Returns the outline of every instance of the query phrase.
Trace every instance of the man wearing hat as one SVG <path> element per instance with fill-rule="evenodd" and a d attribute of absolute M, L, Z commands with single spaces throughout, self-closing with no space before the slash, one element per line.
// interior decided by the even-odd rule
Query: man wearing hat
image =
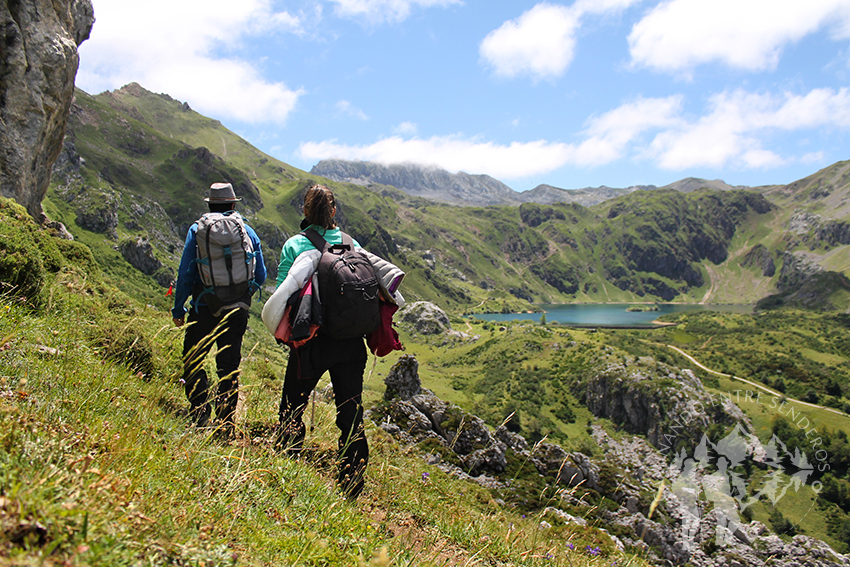
<path fill-rule="evenodd" d="M 246 300 L 239 303 L 240 307 L 219 308 L 203 283 L 199 269 L 204 260 L 198 258 L 198 228 L 208 215 L 204 215 L 190 227 L 186 238 L 174 291 L 175 304 L 172 313 L 174 324 L 178 327 L 184 326 L 186 314 L 185 301 L 192 295 L 191 307 L 188 312 L 188 325 L 184 336 L 183 355 L 184 367 L 182 380 L 190 406 L 190 417 L 197 427 L 207 427 L 211 417 L 211 401 L 216 410 L 216 424 L 226 436 L 233 433 L 233 420 L 238 398 L 238 379 L 242 341 L 247 325 L 250 296 L 265 281 L 266 273 L 259 237 L 235 210 L 235 203 L 242 200 L 236 196 L 231 183 L 214 183 L 210 188 L 208 197 L 203 200 L 208 203 L 210 213 L 220 213 L 237 221 L 244 229 L 253 247 L 253 277 Z M 209 382 L 202 363 L 214 343 L 217 347 L 216 364 L 219 381 L 214 400 L 208 400 Z"/>

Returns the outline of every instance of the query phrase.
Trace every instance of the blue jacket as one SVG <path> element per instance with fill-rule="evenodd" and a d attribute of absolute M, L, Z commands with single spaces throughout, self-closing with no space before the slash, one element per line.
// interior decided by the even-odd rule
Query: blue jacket
<path fill-rule="evenodd" d="M 195 261 L 197 256 L 196 237 L 198 227 L 197 223 L 193 223 L 188 231 L 178 271 L 178 275 L 174 290 L 175 303 L 172 312 L 173 319 L 183 319 L 186 313 L 185 303 L 195 289 L 202 285 L 197 265 Z M 254 230 L 248 225 L 246 220 L 245 225 L 247 233 L 257 254 L 254 276 L 254 281 L 258 288 L 266 279 L 266 269 L 262 253 L 260 240 Z M 194 308 L 197 298 L 193 298 L 191 305 Z M 201 300 L 199 305 L 206 305 Z"/>

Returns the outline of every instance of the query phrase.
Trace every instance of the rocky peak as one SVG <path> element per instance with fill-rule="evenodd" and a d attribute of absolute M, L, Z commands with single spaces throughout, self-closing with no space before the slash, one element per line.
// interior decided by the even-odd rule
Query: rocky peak
<path fill-rule="evenodd" d="M 4 69 L 0 82 L 0 195 L 16 199 L 36 220 L 45 221 L 41 202 L 49 186 L 52 165 L 61 151 L 67 118 L 73 96 L 74 82 L 79 60 L 77 48 L 89 35 L 95 19 L 91 0 L 25 0 L 20 2 L 4 2 L 0 7 L 0 20 L 3 34 L 0 66 Z"/>
<path fill-rule="evenodd" d="M 318 175 L 337 181 L 366 185 L 373 183 L 392 186 L 412 195 L 462 205 L 483 206 L 501 204 L 518 204 L 517 194 L 510 187 L 487 175 L 472 175 L 464 172 L 452 173 L 438 168 L 411 164 L 399 164 L 386 166 L 371 162 L 336 160 L 322 160 L 311 169 L 311 174 Z"/>

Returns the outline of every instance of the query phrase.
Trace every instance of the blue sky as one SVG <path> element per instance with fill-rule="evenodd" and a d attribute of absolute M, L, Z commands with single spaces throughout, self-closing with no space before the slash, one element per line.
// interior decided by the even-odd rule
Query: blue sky
<path fill-rule="evenodd" d="M 687 177 L 722 179 L 735 186 L 789 183 L 850 156 L 850 0 L 577 0 L 570 2 L 539 2 L 516 0 L 147 0 L 141 4 L 118 0 L 93 0 L 96 20 L 90 39 L 81 45 L 77 86 L 92 95 L 133 82 L 188 103 L 196 111 L 218 120 L 264 152 L 307 171 L 322 158 L 359 159 L 387 164 L 410 162 L 495 177 L 520 192 L 544 183 L 567 189 L 595 186 L 663 185 Z"/>

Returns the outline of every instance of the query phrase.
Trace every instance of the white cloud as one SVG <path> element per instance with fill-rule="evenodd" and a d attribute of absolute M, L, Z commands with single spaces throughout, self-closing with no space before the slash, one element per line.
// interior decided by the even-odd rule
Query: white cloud
<path fill-rule="evenodd" d="M 823 151 L 814 152 L 808 153 L 802 156 L 799 160 L 802 163 L 806 164 L 810 164 L 821 163 L 825 161 L 826 157 Z"/>
<path fill-rule="evenodd" d="M 552 171 L 570 162 L 575 151 L 571 145 L 540 140 L 526 143 L 514 142 L 504 145 L 456 136 L 433 137 L 428 139 L 405 139 L 398 136 L 393 136 L 365 146 L 351 146 L 338 143 L 334 140 L 302 143 L 298 150 L 298 156 L 306 161 L 336 158 L 340 159 L 370 161 L 385 164 L 412 163 L 436 166 L 453 172 L 462 171 L 475 174 L 484 173 L 502 179 L 510 179 Z"/>
<path fill-rule="evenodd" d="M 643 0 L 578 0 L 574 3 L 573 8 L 580 13 L 599 14 L 621 11 L 629 7 L 642 1 Z"/>
<path fill-rule="evenodd" d="M 336 107 L 339 113 L 361 120 L 366 121 L 370 119 L 365 113 L 365 112 L 358 108 L 353 106 L 349 101 L 345 100 L 341 100 L 336 103 Z"/>
<path fill-rule="evenodd" d="M 803 95 L 789 94 L 776 95 L 751 93 L 740 90 L 712 95 L 703 116 L 693 117 L 685 111 L 684 97 L 641 98 L 628 102 L 601 115 L 589 118 L 578 143 L 566 143 L 542 140 L 504 144 L 461 136 L 436 136 L 426 139 L 392 136 L 367 145 L 345 145 L 334 140 L 301 143 L 298 156 L 307 161 L 333 158 L 376 162 L 385 164 L 412 163 L 436 166 L 447 170 L 486 174 L 505 180 L 548 173 L 564 166 L 597 167 L 627 159 L 649 162 L 663 169 L 680 170 L 695 167 L 766 169 L 794 162 L 823 161 L 823 154 L 811 153 L 800 157 L 780 155 L 767 147 L 773 134 L 830 128 L 850 130 L 850 87 L 838 90 L 818 89 Z"/>
<path fill-rule="evenodd" d="M 687 71 L 700 64 L 711 62 L 720 62 L 731 67 L 754 71 L 774 69 L 784 47 L 827 25 L 831 26 L 836 39 L 850 37 L 850 4 L 845 0 L 723 0 L 667 0 L 660 3 L 635 25 L 629 37 L 629 43 L 633 64 L 668 72 Z"/>
<path fill-rule="evenodd" d="M 659 99 L 643 98 L 622 105 L 598 117 L 591 118 L 585 131 L 587 139 L 578 146 L 576 157 L 579 164 L 592 166 L 610 163 L 621 158 L 630 151 L 630 147 L 647 131 L 673 127 L 681 122 L 680 116 L 683 100 L 679 95 Z"/>
<path fill-rule="evenodd" d="M 273 10 L 271 0 L 243 0 L 237 3 L 226 0 L 148 0 L 143 10 L 122 0 L 100 0 L 96 6 L 96 20 L 90 39 L 80 47 L 81 65 L 76 79 L 80 88 L 92 93 L 115 88 L 134 81 L 152 91 L 163 92 L 182 100 L 206 114 L 256 123 L 270 120 L 283 123 L 305 91 L 289 89 L 284 83 L 267 81 L 256 66 L 237 57 L 241 42 L 248 35 L 300 32 L 302 21 L 300 16 Z"/>
<path fill-rule="evenodd" d="M 732 166 L 748 168 L 764 168 L 777 166 L 792 160 L 765 149 L 764 144 L 774 133 L 827 128 L 850 129 L 850 89 L 843 88 L 837 91 L 830 89 L 816 89 L 805 95 L 796 95 L 788 93 L 782 95 L 756 94 L 740 90 L 721 93 L 711 97 L 707 113 L 693 121 L 683 121 L 678 125 L 659 133 L 651 143 L 649 154 L 661 168 L 677 170 L 701 166 L 719 167 Z"/>
<path fill-rule="evenodd" d="M 480 44 L 479 53 L 482 59 L 497 76 L 512 78 L 521 75 L 529 75 L 536 79 L 554 78 L 562 75 L 573 60 L 577 33 L 583 16 L 587 14 L 602 14 L 621 10 L 641 0 L 579 0 L 570 7 L 545 2 L 539 3 L 516 19 L 504 22 L 500 27 L 490 32 Z"/>
<path fill-rule="evenodd" d="M 579 25 L 577 14 L 567 7 L 541 3 L 521 15 L 518 19 L 505 22 L 502 26 L 491 32 L 482 41 L 479 51 L 482 58 L 491 67 L 497 76 L 512 77 L 523 74 L 528 74 L 536 78 L 547 78 L 561 75 L 572 60 L 575 44 L 575 32 Z"/>
<path fill-rule="evenodd" d="M 418 126 L 414 122 L 406 121 L 393 128 L 393 133 L 401 135 L 415 135 L 418 131 Z"/>
<path fill-rule="evenodd" d="M 462 0 L 331 0 L 336 6 L 335 13 L 342 17 L 348 17 L 359 18 L 373 24 L 388 23 L 395 23 L 403 21 L 411 14 L 413 7 L 427 8 L 436 6 L 443 7 L 455 4 L 463 4 Z"/>

